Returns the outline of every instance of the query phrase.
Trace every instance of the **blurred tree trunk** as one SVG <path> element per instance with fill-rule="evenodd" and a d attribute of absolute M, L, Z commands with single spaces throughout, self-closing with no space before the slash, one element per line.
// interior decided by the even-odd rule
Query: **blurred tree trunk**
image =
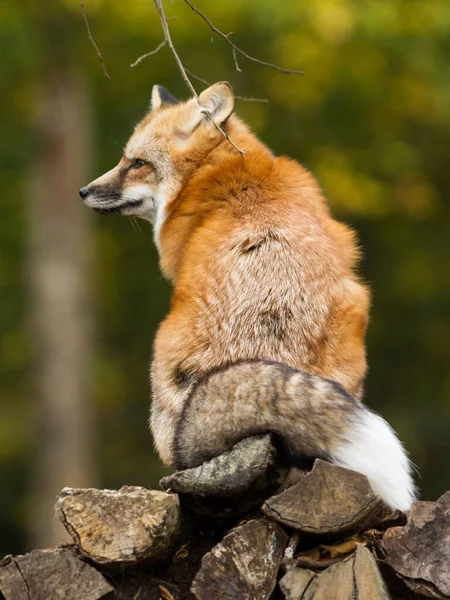
<path fill-rule="evenodd" d="M 92 428 L 92 408 L 88 391 L 88 371 L 92 352 L 91 307 L 89 291 L 89 226 L 87 212 L 76 192 L 88 179 L 91 122 L 89 101 L 84 83 L 68 67 L 56 66 L 43 76 L 40 104 L 37 108 L 37 157 L 31 185 L 29 235 L 29 301 L 34 362 L 34 383 L 37 419 L 37 435 L 35 452 L 34 489 L 30 514 L 31 547 L 48 547 L 64 540 L 64 533 L 53 520 L 55 498 L 63 486 L 82 487 L 95 485 L 96 479 Z"/>

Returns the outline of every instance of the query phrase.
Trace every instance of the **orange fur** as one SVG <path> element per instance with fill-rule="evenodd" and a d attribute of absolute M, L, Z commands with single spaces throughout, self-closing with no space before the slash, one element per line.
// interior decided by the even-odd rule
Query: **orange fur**
<path fill-rule="evenodd" d="M 174 290 L 170 312 L 159 328 L 151 371 L 153 398 L 150 424 L 161 460 L 179 469 L 195 466 L 230 449 L 243 438 L 267 432 L 274 433 L 291 461 L 320 457 L 365 474 L 374 489 L 392 509 L 407 510 L 416 496 L 409 461 L 391 426 L 360 403 L 366 368 L 364 337 L 368 318 L 369 292 L 353 272 L 359 256 L 353 231 L 332 219 L 316 180 L 306 169 L 291 159 L 274 156 L 233 113 L 234 99 L 230 84 L 218 83 L 205 90 L 198 98 L 180 104 L 160 86 L 153 87 L 152 110 L 136 128 L 125 148 L 124 157 L 116 167 L 79 192 L 87 205 L 103 213 L 133 214 L 152 221 L 163 272 L 173 282 Z M 247 153 L 245 161 L 211 123 L 211 119 L 225 127 L 231 139 Z"/>
<path fill-rule="evenodd" d="M 369 294 L 353 271 L 359 257 L 354 234 L 348 227 L 332 219 L 317 181 L 303 166 L 286 157 L 276 157 L 234 114 L 226 119 L 233 110 L 233 94 L 227 84 L 216 84 L 201 94 L 200 100 L 223 124 L 232 140 L 245 151 L 245 161 L 203 116 L 195 100 L 164 106 L 156 90 L 154 108 L 136 128 L 125 149 L 125 156 L 117 167 L 91 184 L 93 199 L 85 201 L 93 208 L 143 216 L 154 221 L 162 271 L 173 282 L 174 290 L 170 312 L 159 328 L 155 343 L 155 356 L 152 368 L 153 406 L 152 427 L 158 450 L 164 462 L 171 463 L 174 429 L 194 381 L 213 368 L 245 359 L 266 359 L 280 362 L 299 370 L 333 379 L 355 397 L 360 398 L 366 369 L 364 338 L 368 318 Z M 105 200 L 104 190 L 119 187 L 119 179 L 122 198 L 133 202 L 138 190 L 148 190 L 149 197 L 136 207 Z M 134 170 L 132 166 L 137 158 L 146 160 L 146 167 Z M 152 212 L 150 196 L 158 207 Z"/>
<path fill-rule="evenodd" d="M 298 271 L 298 285 L 313 286 L 320 291 L 325 313 L 318 330 L 309 322 L 312 315 L 298 311 L 295 326 L 302 353 L 297 346 L 283 362 L 298 369 L 332 378 L 339 382 L 353 395 L 358 395 L 366 370 L 364 344 L 369 302 L 369 292 L 359 282 L 352 269 L 359 254 L 352 231 L 331 218 L 316 180 L 307 170 L 292 160 L 276 157 L 234 118 L 228 127 L 229 135 L 247 151 L 245 161 L 225 142 L 219 144 L 197 170 L 181 193 L 167 208 L 167 216 L 161 232 L 161 268 L 174 284 L 174 295 L 171 312 L 162 326 L 157 339 L 157 349 L 170 348 L 170 361 L 174 363 L 188 361 L 206 344 L 205 332 L 202 326 L 203 308 L 197 299 L 208 297 L 208 286 L 223 276 L 223 249 L 235 246 L 249 247 L 268 231 L 288 242 L 298 263 L 292 262 L 288 268 Z M 227 306 L 221 307 L 225 314 L 217 314 L 213 320 L 218 324 L 225 321 L 240 307 L 245 289 L 235 289 L 236 295 Z M 238 356 L 227 356 L 227 347 L 220 347 L 220 361 L 251 358 L 251 347 Z M 201 373 L 218 364 L 213 355 L 208 361 L 205 355 L 195 366 Z M 277 347 L 260 358 L 280 360 Z M 189 332 L 188 341 L 174 341 L 174 331 L 183 332 L 178 338 Z M 316 304 L 319 298 L 313 297 L 311 303 Z"/>

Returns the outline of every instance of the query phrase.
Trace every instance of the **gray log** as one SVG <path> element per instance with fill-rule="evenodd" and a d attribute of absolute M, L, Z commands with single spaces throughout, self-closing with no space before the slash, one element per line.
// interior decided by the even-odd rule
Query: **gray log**
<path fill-rule="evenodd" d="M 358 600 L 354 595 L 353 574 L 353 558 L 330 567 L 324 571 L 321 575 L 317 577 L 316 588 L 313 596 L 313 600 Z"/>
<path fill-rule="evenodd" d="M 296 567 L 291 567 L 281 579 L 279 583 L 280 588 L 286 600 L 312 600 L 317 584 L 317 576 L 315 572 L 308 569 L 304 569 Z"/>
<path fill-rule="evenodd" d="M 403 527 L 395 527 L 387 530 L 383 537 L 383 545 L 387 554 L 387 562 L 413 592 L 421 594 L 429 598 L 450 599 L 450 493 L 448 492 L 436 502 L 416 502 L 407 514 L 407 524 Z"/>
<path fill-rule="evenodd" d="M 262 510 L 267 516 L 296 530 L 308 533 L 326 535 L 335 535 L 350 532 L 357 532 L 374 525 L 380 520 L 383 510 L 383 505 L 381 499 L 375 495 L 366 477 L 361 474 L 320 460 L 316 460 L 312 471 L 301 481 L 281 493 L 265 501 Z"/>
<path fill-rule="evenodd" d="M 358 544 L 356 551 L 352 556 L 328 568 L 322 574 L 317 574 L 310 570 L 296 567 L 292 567 L 280 581 L 280 588 L 286 600 L 389 600 L 390 597 L 379 571 L 375 558 L 365 546 Z"/>
<path fill-rule="evenodd" d="M 287 535 L 277 524 L 263 519 L 256 519 L 235 528 L 203 558 L 202 565 L 193 582 L 191 589 L 193 596 L 198 600 L 209 600 L 223 598 L 241 600 L 260 600 L 269 598 L 276 584 L 276 577 L 287 541 Z"/>
<path fill-rule="evenodd" d="M 272 493 L 285 477 L 287 471 L 277 465 L 277 452 L 271 441 L 270 435 L 263 435 L 245 439 L 234 446 L 232 450 L 204 463 L 198 467 L 177 472 L 160 480 L 160 484 L 163 490 L 170 490 L 182 494 L 190 494 L 202 497 L 233 498 L 248 492 L 262 496 L 266 493 Z"/>
<path fill-rule="evenodd" d="M 389 600 L 390 596 L 387 590 L 377 565 L 376 560 L 371 552 L 364 546 L 359 543 L 353 559 L 354 561 L 353 571 L 354 577 L 354 600 Z"/>
<path fill-rule="evenodd" d="M 114 589 L 97 570 L 78 558 L 68 549 L 58 549 L 56 550 L 35 550 L 23 556 L 7 557 L 0 563 L 0 591 L 6 600 L 99 600 L 110 596 Z"/>
<path fill-rule="evenodd" d="M 83 556 L 87 557 L 96 564 L 125 566 L 141 561 L 153 562 L 164 559 L 169 552 L 179 532 L 180 522 L 179 496 L 158 491 L 152 491 L 139 487 L 124 487 L 118 491 L 106 490 L 64 488 L 57 501 L 56 512 Z"/>

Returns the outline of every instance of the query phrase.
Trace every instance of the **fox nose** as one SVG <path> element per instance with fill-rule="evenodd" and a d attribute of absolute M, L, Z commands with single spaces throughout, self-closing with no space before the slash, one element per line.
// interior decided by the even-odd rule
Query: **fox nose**
<path fill-rule="evenodd" d="M 89 193 L 89 190 L 85 187 L 84 187 L 79 190 L 80 197 L 84 200 L 88 195 Z"/>

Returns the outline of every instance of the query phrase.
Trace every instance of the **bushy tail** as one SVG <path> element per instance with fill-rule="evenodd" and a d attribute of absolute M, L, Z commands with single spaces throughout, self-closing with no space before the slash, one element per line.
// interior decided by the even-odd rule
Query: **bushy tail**
<path fill-rule="evenodd" d="M 261 361 L 247 361 L 234 364 L 211 373 L 197 383 L 188 400 L 177 428 L 174 445 L 175 467 L 179 469 L 193 467 L 229 449 L 243 438 L 271 431 L 282 441 L 289 455 L 296 459 L 321 458 L 367 475 L 374 491 L 393 509 L 407 510 L 416 496 L 411 474 L 411 466 L 404 450 L 395 433 L 385 420 L 354 399 L 336 382 L 292 369 L 280 363 Z"/>

